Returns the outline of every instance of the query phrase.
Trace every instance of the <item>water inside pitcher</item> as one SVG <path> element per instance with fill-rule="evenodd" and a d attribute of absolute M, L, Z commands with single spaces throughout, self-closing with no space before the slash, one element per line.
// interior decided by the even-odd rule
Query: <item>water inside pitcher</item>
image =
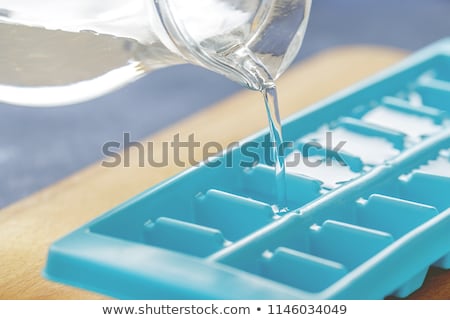
<path fill-rule="evenodd" d="M 54 106 L 75 103 L 99 96 L 136 79 L 155 69 L 182 63 L 193 63 L 219 73 L 252 89 L 261 90 L 269 85 L 285 71 L 299 50 L 306 27 L 311 0 L 205 0 L 197 1 L 175 0 L 114 0 L 104 1 L 82 0 L 73 1 L 69 0 L 0 0 L 0 40 L 3 45 L 0 51 L 0 101 L 31 106 Z"/>

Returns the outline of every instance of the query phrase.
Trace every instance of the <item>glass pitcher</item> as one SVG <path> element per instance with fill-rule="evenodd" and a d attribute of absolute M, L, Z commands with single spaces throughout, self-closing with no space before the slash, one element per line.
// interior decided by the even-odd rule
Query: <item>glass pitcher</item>
<path fill-rule="evenodd" d="M 285 71 L 299 50 L 305 32 L 311 4 L 311 0 L 137 0 L 112 0 L 104 1 L 82 0 L 0 0 L 0 41 L 2 45 L 0 52 L 0 101 L 31 106 L 52 106 L 74 103 L 101 95 L 138 78 L 153 70 L 167 66 L 184 63 L 196 64 L 221 74 L 254 90 L 261 90 L 266 82 L 275 80 Z"/>

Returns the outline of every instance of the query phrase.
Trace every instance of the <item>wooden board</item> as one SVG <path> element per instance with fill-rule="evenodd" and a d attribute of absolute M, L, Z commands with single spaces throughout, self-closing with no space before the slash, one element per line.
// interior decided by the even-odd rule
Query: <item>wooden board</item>
<path fill-rule="evenodd" d="M 42 278 L 40 273 L 44 266 L 49 245 L 55 240 L 109 209 L 160 181 L 184 170 L 173 163 L 161 168 L 147 166 L 139 167 L 135 150 L 131 150 L 131 167 L 106 168 L 97 163 L 74 175 L 7 208 L 0 211 L 0 299 L 95 299 L 104 297 L 85 291 L 49 282 Z M 283 118 L 403 58 L 405 53 L 398 50 L 379 47 L 366 47 L 357 46 L 332 49 L 306 60 L 286 73 L 278 83 L 280 93 L 279 96 Z M 154 142 L 156 155 L 161 148 L 161 141 L 172 141 L 174 135 L 178 133 L 185 138 L 194 132 L 196 141 L 203 143 L 210 141 L 216 141 L 223 145 L 236 141 L 258 131 L 266 126 L 266 120 L 261 98 L 258 92 L 244 91 L 236 95 L 182 121 L 147 139 Z M 450 298 L 450 272 L 434 272 L 423 288 L 412 297 L 417 298 Z M 182 154 L 183 159 L 187 159 L 187 154 Z M 196 159 L 200 160 L 197 152 Z"/>

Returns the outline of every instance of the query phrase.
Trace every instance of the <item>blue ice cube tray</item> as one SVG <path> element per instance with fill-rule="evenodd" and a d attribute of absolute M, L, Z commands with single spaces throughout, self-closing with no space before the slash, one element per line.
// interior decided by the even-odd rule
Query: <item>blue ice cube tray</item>
<path fill-rule="evenodd" d="M 288 155 L 287 193 L 289 212 L 279 213 L 273 208 L 276 203 L 274 171 L 263 155 L 263 148 L 252 148 L 251 152 L 259 154 L 259 163 L 249 166 L 249 146 L 263 141 L 267 130 L 244 141 L 241 146 L 211 160 L 206 164 L 188 170 L 136 196 L 54 243 L 50 249 L 44 274 L 49 279 L 119 298 L 147 299 L 380 299 L 390 295 L 404 297 L 421 287 L 429 266 L 450 269 L 450 38 L 429 46 L 389 69 L 289 118 L 283 125 L 285 140 L 293 142 Z M 347 141 L 340 150 L 326 145 L 327 136 L 336 142 Z"/>

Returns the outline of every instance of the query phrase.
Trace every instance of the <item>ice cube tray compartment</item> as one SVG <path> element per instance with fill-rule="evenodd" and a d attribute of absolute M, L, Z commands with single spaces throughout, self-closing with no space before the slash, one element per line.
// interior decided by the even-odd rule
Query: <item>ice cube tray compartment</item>
<path fill-rule="evenodd" d="M 398 65 L 289 118 L 283 125 L 285 140 L 292 143 L 286 150 L 288 211 L 277 211 L 274 170 L 260 145 L 267 139 L 267 131 L 250 138 L 235 148 L 148 190 L 73 232 L 51 246 L 44 275 L 50 279 L 121 298 L 168 298 L 287 299 L 382 298 L 388 295 L 406 296 L 421 286 L 429 266 L 450 269 L 450 40 L 443 40 L 417 53 Z M 246 152 L 241 151 L 250 145 L 253 158 Z"/>

